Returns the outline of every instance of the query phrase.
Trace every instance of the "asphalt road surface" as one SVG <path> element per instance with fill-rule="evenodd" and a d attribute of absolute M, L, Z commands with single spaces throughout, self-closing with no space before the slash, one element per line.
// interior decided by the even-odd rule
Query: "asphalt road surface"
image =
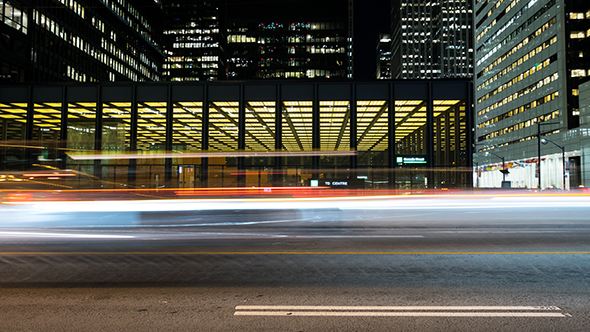
<path fill-rule="evenodd" d="M 590 227 L 588 207 L 551 207 L 545 210 L 531 209 L 524 212 L 518 209 L 437 210 L 435 215 L 417 208 L 401 218 L 389 210 L 390 217 L 360 218 L 350 211 L 333 223 L 326 218 L 312 224 L 299 220 L 286 223 L 251 223 L 235 226 L 170 222 L 146 223 L 132 227 L 5 227 L 0 230 L 0 331 L 385 331 L 590 331 Z M 170 219 L 187 217 L 176 215 Z"/>

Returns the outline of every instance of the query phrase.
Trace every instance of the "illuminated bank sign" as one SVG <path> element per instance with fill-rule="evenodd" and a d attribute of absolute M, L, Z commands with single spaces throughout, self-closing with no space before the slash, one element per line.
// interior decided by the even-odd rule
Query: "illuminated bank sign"
<path fill-rule="evenodd" d="M 427 164 L 426 158 L 424 157 L 413 156 L 411 157 L 402 157 L 398 156 L 396 159 L 398 165 L 406 165 L 423 164 Z"/>

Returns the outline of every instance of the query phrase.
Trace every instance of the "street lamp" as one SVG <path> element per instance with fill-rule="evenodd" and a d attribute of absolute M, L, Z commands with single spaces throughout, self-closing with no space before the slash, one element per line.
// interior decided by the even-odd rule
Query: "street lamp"
<path fill-rule="evenodd" d="M 502 160 L 502 168 L 501 172 L 503 173 L 503 175 L 502 187 L 503 189 L 506 182 L 505 177 L 509 172 L 506 168 L 505 165 L 505 158 L 496 154 L 492 152 L 487 151 L 485 156 L 489 156 L 491 154 Z"/>
<path fill-rule="evenodd" d="M 565 154 L 565 147 L 557 144 L 552 141 L 542 137 L 541 142 L 544 146 L 545 145 L 549 142 L 561 149 L 562 153 L 563 169 L 563 189 L 565 192 L 566 188 L 566 175 L 565 171 L 566 167 Z"/>
<path fill-rule="evenodd" d="M 537 168 L 538 174 L 538 189 L 540 190 L 542 189 L 541 178 L 541 127 L 542 125 L 546 125 L 561 124 L 558 122 L 546 122 L 542 123 L 538 120 L 537 125 L 538 123 L 538 136 L 537 134 L 538 142 L 538 164 Z"/>

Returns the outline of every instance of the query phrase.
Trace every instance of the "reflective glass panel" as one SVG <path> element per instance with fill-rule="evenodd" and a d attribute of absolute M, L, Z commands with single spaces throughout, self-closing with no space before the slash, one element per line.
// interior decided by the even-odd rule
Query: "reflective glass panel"
<path fill-rule="evenodd" d="M 96 102 L 76 102 L 68 104 L 67 135 L 67 147 L 68 151 L 80 152 L 85 151 L 91 151 L 95 150 L 96 113 Z M 67 159 L 67 168 L 76 170 L 86 175 L 80 175 L 74 178 L 69 182 L 77 182 L 76 187 L 89 187 L 93 181 L 92 178 L 94 174 L 94 160 L 74 160 L 68 157 Z"/>
<path fill-rule="evenodd" d="M 36 161 L 37 164 L 60 168 L 59 160 L 61 157 L 58 152 L 61 136 L 61 132 L 60 128 L 61 122 L 61 113 L 62 103 L 34 103 L 33 140 L 38 141 L 34 144 L 40 144 L 45 148 L 33 157 Z"/>
<path fill-rule="evenodd" d="M 467 178 L 471 172 L 461 172 L 456 169 L 460 166 L 467 167 L 467 143 L 466 103 L 462 100 L 435 100 L 433 112 L 434 165 L 438 170 L 435 175 L 435 187 L 440 188 L 462 188 L 467 186 Z"/>
<path fill-rule="evenodd" d="M 427 187 L 427 174 L 424 168 L 428 164 L 426 146 L 427 148 L 427 110 L 426 101 L 422 100 L 395 100 L 395 132 L 396 164 L 398 168 L 396 172 L 396 188 L 403 189 L 423 189 Z"/>
<path fill-rule="evenodd" d="M 25 150 L 22 146 L 25 138 L 27 107 L 27 103 L 0 103 L 0 144 L 2 145 L 0 149 L 0 170 L 22 170 L 25 166 Z"/>
<path fill-rule="evenodd" d="M 189 102 L 175 102 L 173 106 L 173 152 L 188 153 L 194 153 L 202 150 L 202 143 L 203 103 L 199 101 L 193 101 Z M 199 187 L 201 185 L 200 178 L 200 172 L 201 158 L 197 157 L 191 157 L 189 158 L 174 158 L 173 163 L 172 182 L 176 181 L 178 187 L 187 188 Z"/>
<path fill-rule="evenodd" d="M 137 137 L 137 149 L 145 151 L 165 150 L 166 132 L 166 102 L 144 102 L 138 104 Z"/>
<path fill-rule="evenodd" d="M 139 102 L 138 107 L 137 132 L 137 150 L 147 152 L 165 151 L 166 143 L 166 122 L 167 102 Z M 150 158 L 148 159 L 138 159 L 135 178 L 136 186 L 140 188 L 149 188 L 159 186 L 164 183 L 165 175 L 165 158 Z"/>
<path fill-rule="evenodd" d="M 320 101 L 320 147 L 321 151 L 350 151 L 350 101 Z M 346 156 L 332 156 L 327 154 L 320 156 L 320 166 L 327 171 L 326 176 L 331 176 L 338 177 L 335 170 L 331 168 L 344 168 L 348 169 L 350 166 L 350 157 Z"/>
<path fill-rule="evenodd" d="M 369 101 L 357 101 L 357 163 L 358 167 L 357 172 L 357 179 L 364 182 L 364 186 L 359 184 L 361 188 L 380 189 L 387 189 L 389 184 L 388 160 L 387 160 L 389 144 L 388 140 L 389 120 L 388 116 L 389 108 L 389 104 L 384 100 L 373 100 Z"/>
<path fill-rule="evenodd" d="M 388 103 L 385 101 L 357 101 L 357 140 L 358 162 L 359 166 L 387 166 L 388 134 L 388 127 L 389 123 L 388 116 Z"/>
<path fill-rule="evenodd" d="M 130 149 L 131 104 L 132 102 L 105 102 L 103 105 L 102 145 L 102 152 L 113 155 L 128 152 Z M 111 159 L 102 161 L 102 178 L 106 185 L 112 188 L 116 188 L 125 187 L 128 181 L 128 171 L 129 159 Z"/>

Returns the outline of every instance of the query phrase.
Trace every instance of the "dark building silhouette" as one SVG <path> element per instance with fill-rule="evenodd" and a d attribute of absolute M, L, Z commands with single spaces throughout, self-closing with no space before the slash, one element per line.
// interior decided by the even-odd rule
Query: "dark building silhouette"
<path fill-rule="evenodd" d="M 2 34 L 2 44 L 0 48 L 3 72 L 1 77 L 4 82 L 22 82 L 26 81 L 47 82 L 59 82 L 76 81 L 83 82 L 106 81 L 147 81 L 160 80 L 163 55 L 159 47 L 161 32 L 157 19 L 162 13 L 158 2 L 133 0 L 23 0 L 21 1 L 5 1 L 0 5 L 2 20 L 0 27 Z"/>

